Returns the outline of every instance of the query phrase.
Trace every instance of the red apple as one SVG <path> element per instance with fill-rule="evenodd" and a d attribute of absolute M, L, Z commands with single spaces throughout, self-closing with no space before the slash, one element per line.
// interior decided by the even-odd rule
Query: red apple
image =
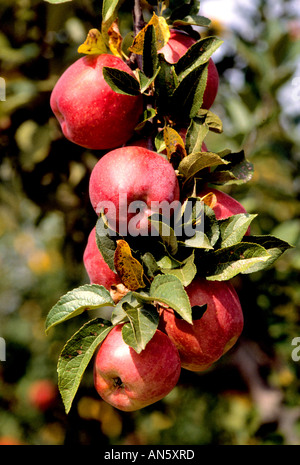
<path fill-rule="evenodd" d="M 98 215 L 102 208 L 111 227 L 121 233 L 119 234 L 136 236 L 140 234 L 146 236 L 149 232 L 149 223 L 148 219 L 151 214 L 158 211 L 162 207 L 163 211 L 171 214 L 179 201 L 179 186 L 176 174 L 172 166 L 163 156 L 139 146 L 129 146 L 116 149 L 104 155 L 93 168 L 90 178 L 89 191 L 91 204 Z"/>
<path fill-rule="evenodd" d="M 216 216 L 216 219 L 220 220 L 225 219 L 237 214 L 243 213 L 247 213 L 244 207 L 235 199 L 229 195 L 217 189 L 213 188 L 206 188 L 199 193 L 199 196 L 202 197 L 209 193 L 214 193 L 216 202 L 212 207 L 213 210 Z M 250 225 L 247 230 L 246 235 L 250 235 Z"/>
<path fill-rule="evenodd" d="M 28 399 L 31 405 L 39 410 L 44 411 L 51 407 L 57 398 L 58 392 L 57 387 L 51 380 L 47 379 L 41 379 L 33 382 L 30 386 L 28 392 Z"/>
<path fill-rule="evenodd" d="M 111 286 L 119 284 L 121 282 L 117 274 L 113 272 L 105 261 L 97 245 L 96 240 L 96 230 L 95 226 L 89 234 L 88 241 L 86 247 L 84 251 L 83 258 L 84 265 L 90 280 L 90 284 L 96 284 L 103 285 L 106 289 L 110 290 Z"/>
<path fill-rule="evenodd" d="M 171 34 L 170 38 L 168 42 L 163 48 L 159 50 L 159 53 L 162 53 L 167 61 L 173 64 L 177 62 L 187 51 L 196 41 L 191 37 L 184 32 L 172 29 L 170 32 Z M 219 81 L 219 75 L 216 67 L 212 59 L 210 57 L 208 67 L 208 75 L 206 88 L 203 97 L 203 101 L 202 108 L 209 109 L 212 105 L 216 97 L 218 91 Z"/>
<path fill-rule="evenodd" d="M 112 329 L 100 346 L 94 362 L 94 382 L 96 390 L 103 400 L 120 410 L 127 411 L 134 411 L 143 408 L 160 400 L 168 394 L 176 385 L 181 372 L 180 360 L 177 349 L 167 335 L 158 330 L 142 352 L 138 354 L 135 350 L 125 343 L 122 337 L 122 325 L 118 325 Z"/>
<path fill-rule="evenodd" d="M 184 320 L 176 317 L 172 309 L 161 307 L 160 327 L 170 338 L 178 349 L 181 361 L 181 366 L 187 370 L 196 371 L 202 371 L 208 368 L 215 362 L 233 346 L 242 332 L 243 326 L 243 314 L 238 296 L 231 283 L 227 282 L 210 281 L 200 278 L 196 278 L 186 289 L 192 307 L 208 305 L 206 311 L 200 319 L 195 319 L 192 326 Z"/>
<path fill-rule="evenodd" d="M 62 75 L 57 82 L 51 94 L 50 103 L 52 109 L 60 124 L 65 137 L 77 144 L 90 149 L 105 150 L 114 148 L 124 144 L 132 136 L 143 109 L 143 100 L 142 95 L 132 96 L 117 93 L 113 91 L 104 79 L 102 71 L 103 67 L 110 67 L 124 71 L 134 76 L 132 71 L 123 60 L 115 56 L 107 54 L 100 55 L 87 55 L 74 62 Z"/>

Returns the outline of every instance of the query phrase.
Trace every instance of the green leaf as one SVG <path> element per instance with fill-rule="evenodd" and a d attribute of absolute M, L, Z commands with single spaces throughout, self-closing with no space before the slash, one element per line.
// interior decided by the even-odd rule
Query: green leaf
<path fill-rule="evenodd" d="M 168 274 L 163 275 L 159 275 L 155 277 L 151 284 L 150 291 L 150 298 L 155 301 L 161 302 L 167 304 L 171 308 L 175 310 L 183 319 L 192 324 L 192 318 L 191 307 L 188 296 L 180 280 L 175 276 Z"/>
<path fill-rule="evenodd" d="M 185 18 L 190 15 L 194 16 L 198 15 L 199 10 L 200 6 L 200 0 L 169 0 L 167 3 L 168 8 L 163 11 L 163 15 L 167 19 L 169 24 L 173 24 L 177 20 L 181 20 Z"/>
<path fill-rule="evenodd" d="M 158 59 L 156 43 L 156 34 L 154 26 L 151 25 L 146 28 L 143 49 L 143 71 L 146 76 L 150 78 L 157 74 L 158 67 Z"/>
<path fill-rule="evenodd" d="M 208 252 L 204 261 L 203 256 L 201 264 L 206 272 L 206 278 L 209 280 L 221 281 L 228 280 L 241 273 L 242 274 L 250 273 L 254 270 L 262 269 L 270 258 L 270 255 L 266 249 L 260 245 L 248 243 L 241 243 L 228 247 L 209 252 Z"/>
<path fill-rule="evenodd" d="M 114 21 L 117 17 L 118 13 L 118 11 L 124 0 L 103 0 L 102 7 L 102 25 L 101 30 L 104 35 L 107 35 L 107 32 L 109 28 Z"/>
<path fill-rule="evenodd" d="M 186 199 L 186 201 L 182 203 L 181 218 L 177 220 L 176 227 L 175 229 L 178 237 L 178 244 L 184 247 L 203 248 L 212 248 L 209 240 L 205 232 L 206 224 L 205 216 L 206 206 L 199 196 L 191 196 Z"/>
<path fill-rule="evenodd" d="M 145 349 L 148 342 L 152 339 L 157 329 L 159 320 L 159 316 L 155 308 L 148 305 L 147 306 L 133 307 L 128 302 L 124 302 L 122 306 L 130 322 L 124 325 L 122 329 L 122 334 L 124 341 L 138 353 Z"/>
<path fill-rule="evenodd" d="M 134 38 L 134 33 L 133 31 L 129 31 L 123 38 L 121 46 L 122 53 L 128 58 L 129 57 L 131 53 L 129 49 L 132 45 Z"/>
<path fill-rule="evenodd" d="M 220 234 L 219 222 L 216 218 L 214 210 L 207 205 L 205 205 L 204 208 L 205 215 L 204 220 L 204 232 L 206 235 L 212 247 L 214 247 L 216 244 L 219 238 Z"/>
<path fill-rule="evenodd" d="M 141 258 L 143 264 L 147 271 L 147 275 L 152 278 L 158 273 L 160 269 L 155 258 L 154 257 L 150 252 L 147 252 L 143 254 Z"/>
<path fill-rule="evenodd" d="M 242 184 L 248 182 L 252 179 L 254 171 L 253 164 L 246 159 L 244 151 L 243 150 L 237 153 L 226 153 L 222 158 L 228 162 L 228 164 L 225 169 L 219 166 L 213 172 L 208 175 L 208 182 L 216 184 Z"/>
<path fill-rule="evenodd" d="M 101 253 L 105 261 L 108 265 L 111 270 L 115 272 L 114 260 L 114 256 L 116 248 L 116 243 L 111 237 L 115 235 L 116 233 L 110 229 L 106 223 L 103 215 L 100 215 L 96 223 L 96 228 L 95 226 L 96 234 L 96 242 L 97 246 Z"/>
<path fill-rule="evenodd" d="M 194 236 L 188 238 L 183 241 L 178 241 L 180 245 L 182 245 L 186 247 L 190 247 L 196 249 L 213 249 L 213 248 L 207 236 L 204 232 L 196 230 Z"/>
<path fill-rule="evenodd" d="M 208 127 L 210 131 L 220 134 L 223 130 L 223 124 L 221 119 L 215 114 L 209 110 L 203 109 L 201 108 L 198 112 L 197 117 L 193 120 L 200 124 L 204 124 Z"/>
<path fill-rule="evenodd" d="M 154 143 L 156 151 L 156 152 L 160 153 L 166 150 L 166 146 L 164 138 L 164 131 L 162 130 L 157 133 L 155 137 Z"/>
<path fill-rule="evenodd" d="M 209 127 L 207 125 L 197 122 L 196 118 L 192 119 L 186 135 L 185 143 L 187 154 L 189 155 L 192 153 L 202 152 L 202 148 L 203 142 L 205 138 L 209 131 Z"/>
<path fill-rule="evenodd" d="M 155 83 L 155 89 L 156 107 L 162 111 L 162 113 L 169 112 L 171 98 L 177 84 L 177 77 L 174 69 L 174 65 L 169 64 L 165 59 L 163 54 L 158 54 L 159 64 L 159 72 L 156 78 Z"/>
<path fill-rule="evenodd" d="M 136 96 L 140 94 L 140 89 L 139 82 L 132 76 L 128 73 L 124 71 L 115 68 L 107 67 L 103 67 L 103 74 L 104 78 L 107 83 L 116 93 L 133 96 Z"/>
<path fill-rule="evenodd" d="M 188 286 L 191 283 L 195 276 L 197 272 L 197 270 L 196 266 L 194 262 L 194 253 L 193 253 L 185 260 L 184 260 L 183 264 L 180 268 L 172 269 L 161 269 L 161 271 L 165 274 L 167 274 L 175 276 L 180 280 L 184 287 Z"/>
<path fill-rule="evenodd" d="M 206 87 L 208 71 L 207 70 L 208 64 L 206 63 L 201 65 L 187 74 L 178 84 L 172 96 L 171 103 L 171 112 L 182 121 L 196 116 L 202 105 L 204 92 Z"/>
<path fill-rule="evenodd" d="M 181 57 L 175 65 L 175 71 L 178 77 L 179 82 L 186 78 L 191 72 L 201 67 L 207 63 L 211 56 L 219 47 L 223 42 L 223 41 L 215 37 L 207 37 L 198 41 L 190 47 L 186 53 Z"/>
<path fill-rule="evenodd" d="M 178 19 L 173 21 L 173 25 L 174 27 L 190 25 L 195 25 L 201 27 L 209 27 L 211 23 L 211 20 L 203 16 L 193 15 L 188 15 L 181 19 Z"/>
<path fill-rule="evenodd" d="M 140 131 L 144 128 L 148 121 L 151 121 L 156 115 L 156 110 L 153 108 L 146 108 L 143 113 L 143 117 L 142 119 L 135 128 L 135 131 Z"/>
<path fill-rule="evenodd" d="M 107 22 L 113 18 L 115 18 L 117 14 L 117 10 L 118 8 L 122 2 L 119 0 L 103 0 L 102 7 L 102 21 L 106 23 Z"/>
<path fill-rule="evenodd" d="M 156 71 L 154 75 L 149 78 L 140 70 L 138 70 L 139 75 L 140 87 L 140 91 L 142 94 L 146 92 L 155 80 L 160 71 L 160 66 Z M 154 115 L 156 114 L 156 110 L 153 108 L 148 108 L 147 111 L 151 111 L 153 113 L 154 111 Z"/>
<path fill-rule="evenodd" d="M 48 314 L 46 320 L 46 333 L 51 328 L 67 320 L 82 314 L 84 311 L 103 307 L 104 306 L 113 306 L 114 302 L 111 297 L 109 291 L 103 286 L 95 284 L 85 284 L 69 292 L 60 298 L 58 302 L 54 305 Z"/>
<path fill-rule="evenodd" d="M 200 109 L 196 117 L 192 119 L 188 128 L 186 136 L 186 149 L 188 154 L 202 151 L 202 145 L 205 138 L 209 131 L 220 133 L 222 132 L 223 128 L 222 122 L 218 116 L 208 110 Z"/>
<path fill-rule="evenodd" d="M 234 215 L 226 219 L 219 220 L 220 234 L 220 243 L 219 248 L 223 248 L 231 246 L 241 242 L 245 235 L 247 231 L 249 226 L 253 220 L 258 215 L 244 214 L 240 214 Z"/>
<path fill-rule="evenodd" d="M 88 322 L 77 331 L 65 345 L 59 357 L 57 369 L 58 373 L 58 385 L 67 414 L 69 412 L 84 373 L 95 351 L 101 342 L 102 342 L 113 327 L 109 321 L 97 318 Z"/>
<path fill-rule="evenodd" d="M 270 257 L 265 263 L 261 264 L 255 264 L 248 270 L 248 274 L 263 269 L 269 268 L 286 250 L 293 248 L 289 243 L 271 235 L 263 235 L 261 236 L 247 236 L 243 238 L 243 243 L 247 243 L 256 244 L 263 247 L 269 253 Z"/>
<path fill-rule="evenodd" d="M 133 307 L 139 307 L 142 305 L 140 301 L 136 298 L 134 294 L 130 291 L 116 304 L 112 312 L 111 319 L 112 324 L 115 325 L 123 323 L 128 322 L 128 317 L 123 307 L 123 304 L 126 303 Z"/>
<path fill-rule="evenodd" d="M 175 232 L 168 223 L 169 222 L 164 222 L 162 217 L 158 214 L 152 214 L 149 218 L 151 225 L 151 235 L 153 236 L 155 235 L 160 237 L 163 243 L 171 255 L 175 255 L 178 249 L 177 238 Z"/>
<path fill-rule="evenodd" d="M 182 203 L 181 211 L 179 213 L 180 218 L 177 221 L 182 224 L 183 228 L 189 227 L 193 227 L 202 223 L 204 218 L 204 203 L 200 197 L 191 195 Z M 186 229 L 183 230 L 187 232 Z"/>
<path fill-rule="evenodd" d="M 196 152 L 189 155 L 182 160 L 179 165 L 178 169 L 180 174 L 184 176 L 186 182 L 197 175 L 200 171 L 206 168 L 215 166 L 220 165 L 224 165 L 228 164 L 228 162 L 215 153 L 211 152 Z"/>
<path fill-rule="evenodd" d="M 158 265 L 160 269 L 169 270 L 180 267 L 182 264 L 183 263 L 178 260 L 177 260 L 169 254 L 167 253 L 161 257 L 160 258 L 157 262 Z"/>

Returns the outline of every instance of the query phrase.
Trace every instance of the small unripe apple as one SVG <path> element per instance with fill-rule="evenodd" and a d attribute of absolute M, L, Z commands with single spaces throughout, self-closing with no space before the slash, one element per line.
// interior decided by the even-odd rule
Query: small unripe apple
<path fill-rule="evenodd" d="M 168 42 L 163 48 L 159 50 L 159 53 L 162 53 L 167 61 L 172 64 L 176 63 L 187 51 L 196 41 L 191 37 L 184 32 L 173 29 L 169 32 L 171 33 L 170 38 Z M 208 74 L 206 88 L 204 92 L 203 99 L 202 108 L 209 110 L 213 103 L 217 95 L 219 84 L 219 75 L 216 67 L 214 61 L 210 57 L 208 65 Z"/>
<path fill-rule="evenodd" d="M 58 394 L 57 386 L 49 379 L 40 379 L 42 380 L 37 380 L 32 383 L 29 388 L 28 393 L 28 399 L 31 405 L 39 410 L 44 411 L 51 407 L 57 398 Z"/>
<path fill-rule="evenodd" d="M 84 251 L 83 258 L 84 265 L 90 280 L 90 283 L 93 284 L 103 285 L 106 289 L 110 290 L 111 286 L 118 284 L 121 282 L 118 275 L 112 271 L 104 259 L 97 245 L 96 240 L 96 228 L 94 227 L 91 231 L 88 238 L 87 244 Z"/>
<path fill-rule="evenodd" d="M 61 126 L 63 133 L 66 138 L 79 145 L 90 149 L 105 150 L 117 147 L 127 142 L 133 134 L 143 109 L 143 100 L 142 95 L 132 96 L 117 93 L 111 89 L 104 79 L 103 74 L 103 67 L 110 67 L 124 71 L 134 76 L 132 71 L 123 60 L 115 56 L 107 54 L 100 55 L 87 55 L 79 59 L 66 69 L 57 82 L 51 94 L 50 105 Z"/>
<path fill-rule="evenodd" d="M 153 337 L 148 343 L 143 351 L 138 354 L 135 350 L 125 343 L 122 336 L 122 325 L 118 325 L 112 329 L 100 346 L 94 362 L 94 385 L 99 395 L 108 403 L 120 410 L 127 411 L 134 411 L 143 408 L 160 400 L 168 394 L 177 384 L 181 371 L 180 360 L 177 349 L 167 335 L 159 330 L 156 331 Z"/>
<path fill-rule="evenodd" d="M 194 319 L 192 325 L 177 316 L 172 309 L 161 307 L 160 328 L 167 334 L 174 343 L 178 350 L 181 361 L 181 366 L 186 369 L 192 371 L 203 371 L 207 369 L 231 348 L 236 342 L 242 332 L 244 320 L 241 305 L 237 294 L 234 288 L 230 282 L 226 282 L 210 281 L 197 277 L 186 289 L 192 307 L 197 306 L 201 307 L 207 305 L 206 310 L 200 319 Z"/>
<path fill-rule="evenodd" d="M 91 203 L 97 214 L 103 209 L 110 226 L 122 234 L 136 236 L 140 234 L 145 235 L 149 234 L 149 216 L 161 207 L 166 211 L 172 213 L 172 205 L 176 206 L 179 201 L 179 185 L 175 171 L 170 163 L 161 155 L 139 146 L 126 146 L 114 150 L 104 155 L 93 168 L 90 178 L 89 191 Z"/>

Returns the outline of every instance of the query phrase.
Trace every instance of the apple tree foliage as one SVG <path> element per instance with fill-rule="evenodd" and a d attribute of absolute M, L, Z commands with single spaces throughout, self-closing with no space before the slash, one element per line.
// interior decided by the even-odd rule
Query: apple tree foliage
<path fill-rule="evenodd" d="M 164 219 L 157 215 L 149 219 L 157 228 L 159 233 L 156 237 L 139 238 L 126 236 L 126 241 L 138 268 L 132 268 L 132 273 L 142 270 L 143 284 L 138 288 L 131 289 L 116 305 L 108 290 L 97 284 L 87 284 L 70 291 L 59 300 L 50 311 L 46 320 L 46 330 L 90 310 L 112 307 L 112 314 L 110 320 L 99 317 L 87 321 L 65 344 L 58 361 L 58 381 L 66 412 L 69 411 L 83 375 L 96 349 L 115 325 L 124 323 L 122 334 L 125 342 L 139 353 L 144 349 L 156 331 L 159 321 L 156 303 L 160 302 L 172 308 L 190 324 L 202 315 L 192 309 L 184 288 L 193 281 L 196 274 L 210 280 L 226 281 L 240 274 L 247 274 L 268 269 L 291 245 L 271 235 L 255 236 L 245 234 L 256 214 L 238 214 L 224 220 L 217 220 L 213 210 L 208 204 L 204 206 L 203 216 L 199 217 L 199 207 L 201 200 L 196 193 L 205 182 L 216 186 L 240 185 L 250 181 L 253 175 L 253 166 L 247 159 L 243 150 L 235 154 L 227 148 L 217 153 L 202 151 L 202 144 L 209 133 L 222 134 L 222 122 L 216 114 L 202 108 L 204 90 L 206 86 L 208 61 L 222 43 L 216 36 L 197 38 L 196 42 L 176 64 L 169 64 L 162 54 L 158 53 L 164 34 L 156 24 L 166 25 L 189 31 L 192 25 L 205 27 L 210 25 L 210 20 L 198 15 L 200 1 L 170 1 L 150 1 L 161 20 L 140 24 L 136 23 L 135 39 L 132 43 L 132 34 L 121 41 L 121 54 L 129 59 L 138 76 L 138 81 L 125 72 L 110 68 L 103 68 L 104 78 L 114 91 L 131 95 L 143 94 L 145 105 L 144 115 L 136 130 L 141 137 L 152 137 L 153 149 L 167 158 L 177 172 L 181 190 L 193 203 L 194 208 L 188 221 L 192 224 L 203 220 L 203 234 L 195 230 L 194 236 L 178 236 L 170 227 L 167 235 L 163 233 Z M 116 234 L 112 234 L 101 214 L 96 222 L 96 238 L 98 247 L 110 268 L 116 272 L 116 257 L 117 242 L 125 239 Z M 122 2 L 118 0 L 103 0 L 101 36 L 108 48 L 108 32 L 116 19 Z M 176 129 L 183 125 L 187 128 L 186 138 L 184 143 Z M 71 0 L 46 0 L 53 4 Z M 139 12 L 139 2 L 135 2 L 135 13 Z M 187 221 L 182 216 L 179 221 Z"/>

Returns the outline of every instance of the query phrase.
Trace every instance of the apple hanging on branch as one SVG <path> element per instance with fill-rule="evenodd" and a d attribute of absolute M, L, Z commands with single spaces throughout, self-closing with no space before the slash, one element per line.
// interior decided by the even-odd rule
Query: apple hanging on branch
<path fill-rule="evenodd" d="M 136 80 L 136 95 L 124 95 L 115 93 L 106 82 L 102 72 L 104 67 L 109 67 L 127 72 L 134 78 L 131 70 L 121 58 L 105 53 L 100 55 L 96 54 L 88 55 L 80 58 L 65 71 L 59 79 L 54 88 L 51 95 L 50 105 L 61 126 L 64 136 L 71 141 L 86 148 L 97 150 L 105 150 L 117 147 L 125 143 L 133 134 L 143 109 L 142 97 L 138 89 L 138 84 Z"/>
<path fill-rule="evenodd" d="M 208 27 L 211 22 L 199 14 L 200 1 L 180 2 L 175 0 L 151 2 L 152 19 L 145 23 L 141 3 L 135 0 L 133 11 L 134 35 L 123 38 L 118 28 L 118 19 L 123 3 L 117 0 L 103 0 L 101 31 L 92 29 L 78 51 L 85 54 L 65 71 L 53 89 L 50 103 L 65 136 L 74 143 L 91 149 L 104 151 L 92 170 L 88 189 L 91 203 L 95 211 L 95 226 L 88 237 L 83 259 L 89 282 L 68 292 L 49 311 L 46 321 L 46 332 L 69 319 L 81 315 L 86 321 L 64 345 L 58 361 L 58 385 L 67 413 L 71 407 L 85 370 L 93 361 L 95 389 L 104 400 L 120 410 L 131 411 L 143 408 L 162 399 L 180 382 L 181 369 L 200 371 L 209 369 L 232 348 L 242 333 L 244 321 L 239 297 L 230 280 L 237 275 L 261 271 L 272 265 L 290 245 L 272 236 L 251 236 L 250 225 L 257 215 L 247 213 L 243 206 L 222 190 L 223 186 L 238 186 L 251 180 L 254 171 L 243 150 L 237 153 L 227 149 L 217 153 L 209 151 L 204 141 L 208 133 L 220 134 L 223 130 L 222 121 L 211 110 L 218 92 L 219 76 L 212 55 L 223 42 L 214 36 L 202 38 L 192 26 Z M 95 310 L 98 316 L 91 319 L 90 314 Z M 107 320 L 107 306 L 111 309 Z"/>
<path fill-rule="evenodd" d="M 146 349 L 139 354 L 124 341 L 122 334 L 122 325 L 116 325 L 102 343 L 97 353 L 94 364 L 94 379 L 95 387 L 100 396 L 109 403 L 119 409 L 126 411 L 138 410 L 163 398 L 176 386 L 181 372 L 181 365 L 178 351 L 169 337 L 158 329 L 148 344 Z"/>

